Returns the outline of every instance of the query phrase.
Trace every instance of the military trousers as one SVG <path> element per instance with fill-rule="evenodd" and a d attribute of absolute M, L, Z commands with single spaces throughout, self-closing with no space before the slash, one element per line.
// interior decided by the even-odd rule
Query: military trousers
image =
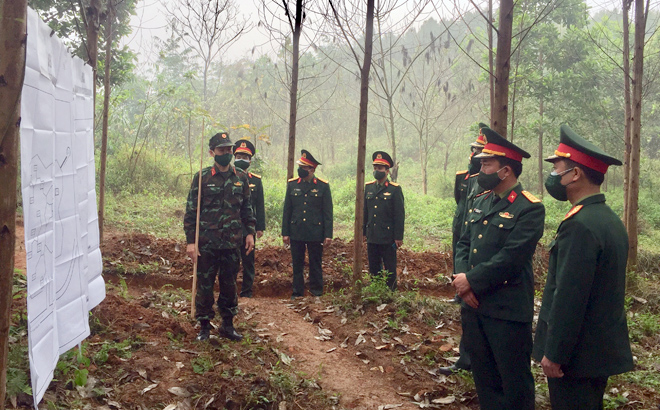
<path fill-rule="evenodd" d="M 519 322 L 498 319 L 483 315 L 464 307 L 461 311 L 463 338 L 467 352 L 470 356 L 473 375 L 481 410 L 533 410 L 535 405 L 534 380 L 531 371 L 532 336 L 531 323 Z"/>
<path fill-rule="evenodd" d="M 246 254 L 246 235 L 244 237 L 240 252 L 241 252 L 242 276 L 242 282 L 240 296 L 243 297 L 252 297 L 252 289 L 254 281 L 255 273 L 255 248 L 249 253 L 251 254 Z"/>
<path fill-rule="evenodd" d="M 608 377 L 599 377 L 595 378 L 571 377 L 566 375 L 560 378 L 548 378 L 548 383 L 551 405 L 553 410 L 601 410 L 604 408 L 603 403 L 604 392 L 607 384 Z"/>
<path fill-rule="evenodd" d="M 221 249 L 217 250 L 202 250 L 198 257 L 196 295 L 196 320 L 211 320 L 216 316 L 213 308 L 214 300 L 214 287 L 217 275 L 219 285 L 219 295 L 217 301 L 218 311 L 224 321 L 229 321 L 237 314 L 238 300 L 236 282 L 237 273 L 239 269 L 240 253 L 239 249 Z"/>
<path fill-rule="evenodd" d="M 304 275 L 304 271 L 305 249 L 309 258 L 309 290 L 312 295 L 320 297 L 323 293 L 323 285 L 322 262 L 323 246 L 321 242 L 315 242 L 297 241 L 291 240 L 290 245 L 293 269 L 293 291 L 292 296 L 297 297 L 304 296 L 305 284 Z"/>
<path fill-rule="evenodd" d="M 367 243 L 367 251 L 369 267 L 369 271 L 372 276 L 380 275 L 383 270 L 387 272 L 386 283 L 389 288 L 394 291 L 397 287 L 397 275 L 396 271 L 397 265 L 397 248 L 394 242 L 390 244 L 385 244 Z"/>

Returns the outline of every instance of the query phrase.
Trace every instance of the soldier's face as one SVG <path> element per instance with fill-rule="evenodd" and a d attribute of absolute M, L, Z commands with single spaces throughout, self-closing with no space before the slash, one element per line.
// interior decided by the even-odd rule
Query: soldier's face
<path fill-rule="evenodd" d="M 511 171 L 508 166 L 502 167 L 497 159 L 493 158 L 485 158 L 481 160 L 481 171 L 486 174 L 491 174 L 497 172 L 501 180 L 505 179 Z"/>
<path fill-rule="evenodd" d="M 235 158 L 238 159 L 248 160 L 248 162 L 251 158 L 248 154 L 242 153 L 237 153 L 236 155 L 235 153 Z"/>
<path fill-rule="evenodd" d="M 315 168 L 310 166 L 305 166 L 303 165 L 299 167 L 307 171 L 308 171 L 310 176 L 314 174 Z"/>
<path fill-rule="evenodd" d="M 232 151 L 232 147 L 230 146 L 226 146 L 228 147 L 217 147 L 210 151 L 210 154 L 212 157 L 216 155 L 222 155 L 233 152 Z"/>
<path fill-rule="evenodd" d="M 375 171 L 379 171 L 389 173 L 389 168 L 384 165 L 373 165 L 374 172 Z"/>

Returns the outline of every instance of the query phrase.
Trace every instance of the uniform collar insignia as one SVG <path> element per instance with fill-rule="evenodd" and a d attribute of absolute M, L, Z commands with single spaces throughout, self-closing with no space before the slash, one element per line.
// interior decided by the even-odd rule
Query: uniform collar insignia
<path fill-rule="evenodd" d="M 510 212 L 501 212 L 500 211 L 499 216 L 507 219 L 511 219 L 515 216 L 514 215 L 509 213 Z"/>
<path fill-rule="evenodd" d="M 507 200 L 511 203 L 513 203 L 515 200 L 517 196 L 517 193 L 514 191 L 513 190 L 507 198 Z"/>

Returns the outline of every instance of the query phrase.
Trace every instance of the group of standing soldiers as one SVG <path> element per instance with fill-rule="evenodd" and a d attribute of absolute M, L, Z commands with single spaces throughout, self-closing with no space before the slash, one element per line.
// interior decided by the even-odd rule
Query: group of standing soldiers
<path fill-rule="evenodd" d="M 633 369 L 624 305 L 628 237 L 622 222 L 606 204 L 600 189 L 608 166 L 622 164 L 562 124 L 559 146 L 553 155 L 545 159 L 554 166 L 545 187 L 553 198 L 572 203 L 550 246 L 549 270 L 534 341 L 531 334 L 534 311 L 534 277 L 531 260 L 544 229 L 545 211 L 543 204 L 519 183 L 523 159 L 531 155 L 481 123 L 479 135 L 471 147 L 469 170 L 457 173 L 454 193 L 457 205 L 453 226 L 454 272 L 451 279 L 457 293 L 455 301 L 461 303 L 462 337 L 458 363 L 438 370 L 445 375 L 461 369 L 472 370 L 482 410 L 533 410 L 535 402 L 531 357 L 539 361 L 548 380 L 552 409 L 603 409 L 603 394 L 609 376 Z M 184 219 L 188 255 L 197 261 L 196 318 L 200 324 L 199 340 L 209 339 L 213 316 L 213 287 L 217 275 L 221 286 L 217 306 L 223 321 L 219 334 L 234 341 L 242 338 L 232 326 L 238 303 L 236 279 L 242 259 L 243 277 L 241 296 L 251 297 L 254 277 L 254 242 L 266 228 L 261 177 L 247 171 L 256 149 L 247 139 L 232 143 L 226 132 L 211 137 L 208 148 L 215 164 L 194 177 Z M 309 292 L 316 297 L 323 293 L 322 258 L 323 248 L 331 243 L 333 231 L 332 197 L 328 182 L 314 175 L 319 163 L 309 151 L 302 150 L 297 177 L 288 181 L 284 202 L 281 233 L 284 244 L 290 246 L 293 269 L 292 299 L 305 295 L 304 264 L 306 250 L 309 258 Z M 373 180 L 365 185 L 363 232 L 366 238 L 370 274 L 384 276 L 389 289 L 396 290 L 396 250 L 402 245 L 405 219 L 404 197 L 400 186 L 387 178 L 394 161 L 385 151 L 373 152 Z M 199 247 L 195 248 L 197 197 L 201 188 Z"/>

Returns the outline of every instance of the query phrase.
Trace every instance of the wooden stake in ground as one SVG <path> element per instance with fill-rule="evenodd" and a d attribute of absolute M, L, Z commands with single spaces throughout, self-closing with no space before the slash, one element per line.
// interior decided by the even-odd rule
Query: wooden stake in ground
<path fill-rule="evenodd" d="M 198 180 L 198 187 L 197 208 L 195 238 L 195 255 L 193 267 L 192 295 L 191 300 L 191 316 L 194 321 L 196 314 L 196 305 L 195 307 L 196 299 L 197 273 L 197 256 L 199 252 L 199 236 L 200 214 L 201 203 L 202 183 L 202 172 L 204 157 L 204 135 L 205 123 L 203 117 L 202 124 L 200 152 L 200 166 Z"/>
<path fill-rule="evenodd" d="M 0 182 L 0 253 L 0 410 L 5 410 L 7 358 L 8 352 L 8 336 L 10 324 L 14 267 L 14 256 L 16 229 L 17 181 L 18 167 L 18 149 L 20 118 L 20 101 L 25 69 L 27 6 L 27 0 L 0 0 L 0 42 L 3 46 L 0 50 L 0 98 Z"/>

